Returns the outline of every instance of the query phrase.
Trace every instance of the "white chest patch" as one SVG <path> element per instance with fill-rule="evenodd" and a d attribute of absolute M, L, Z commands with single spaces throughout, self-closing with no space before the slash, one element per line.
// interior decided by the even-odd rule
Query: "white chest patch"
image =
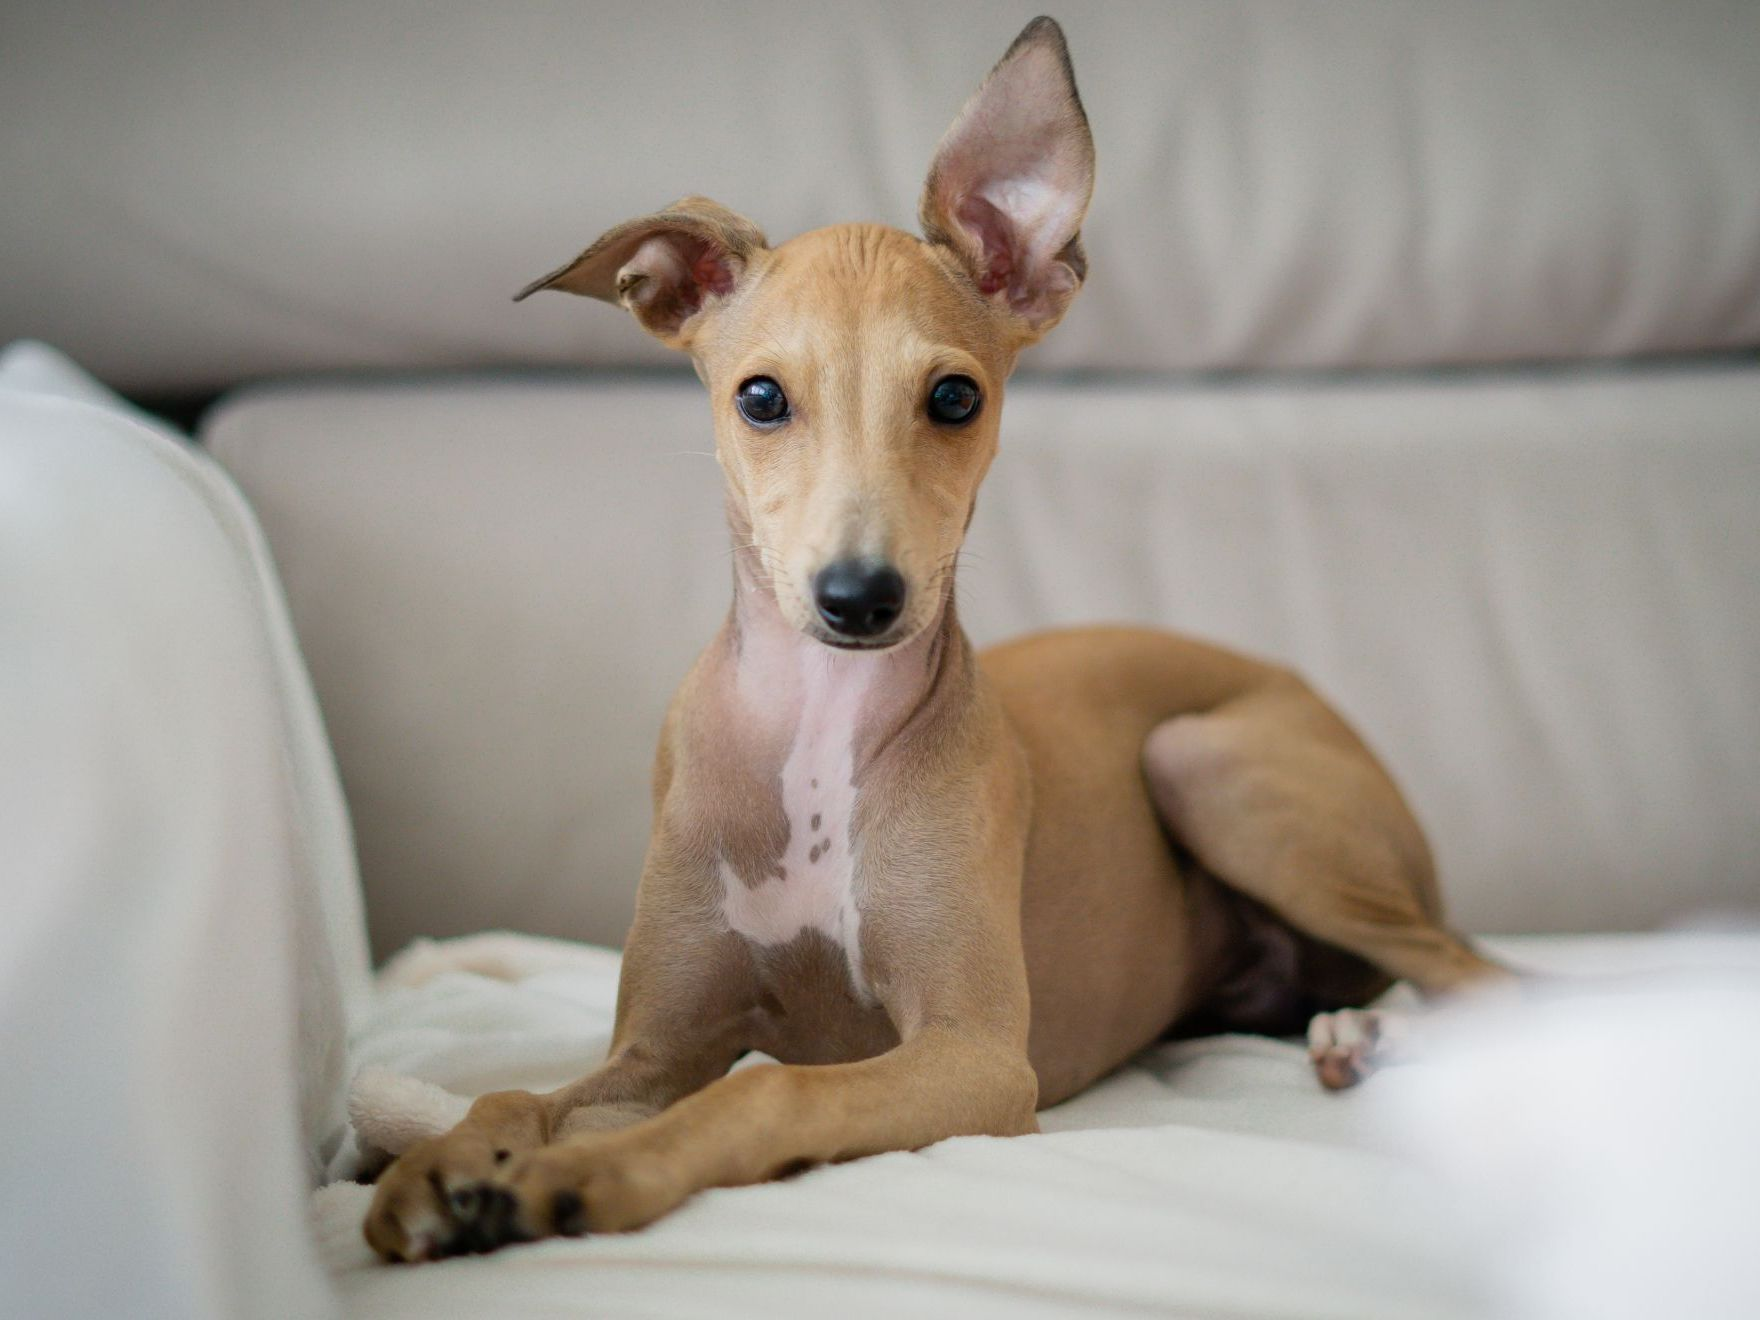
<path fill-rule="evenodd" d="M 782 945 L 810 930 L 818 930 L 843 950 L 858 998 L 872 1002 L 862 967 L 857 862 L 852 831 L 856 801 L 854 747 L 876 668 L 869 657 L 839 655 L 816 645 L 801 655 L 797 684 L 778 685 L 777 696 L 797 702 L 798 715 L 791 747 L 781 772 L 780 790 L 790 836 L 777 873 L 752 887 L 722 861 L 723 917 L 732 930 L 763 946 Z"/>

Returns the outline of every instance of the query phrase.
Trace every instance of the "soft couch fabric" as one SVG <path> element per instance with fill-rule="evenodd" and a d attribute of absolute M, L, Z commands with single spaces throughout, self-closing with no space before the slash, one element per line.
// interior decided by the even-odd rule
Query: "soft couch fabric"
<path fill-rule="evenodd" d="M 1454 912 L 1469 930 L 1634 929 L 1702 908 L 1752 906 L 1760 897 L 1760 517 L 1760 369 L 1715 365 L 1222 384 L 1017 382 L 1005 402 L 1002 452 L 982 492 L 960 578 L 962 615 L 980 642 L 1056 624 L 1119 620 L 1185 629 L 1299 666 L 1386 755 L 1431 831 Z M 648 828 L 648 770 L 666 700 L 727 609 L 731 574 L 706 398 L 694 380 L 454 380 L 264 388 L 237 397 L 210 421 L 205 438 L 257 507 L 278 559 L 354 809 L 375 945 L 383 956 L 418 934 L 459 934 L 499 925 L 615 945 L 626 930 Z"/>
<path fill-rule="evenodd" d="M 704 1193 L 644 1233 L 559 1241 L 430 1266 L 387 1266 L 372 1260 L 358 1229 L 372 1190 L 342 1183 L 318 1192 L 313 1214 L 347 1314 L 382 1320 L 446 1313 L 586 1313 L 623 1316 L 1067 1316 L 1111 1313 L 1409 1320 L 1425 1317 L 1639 1320 L 1672 1313 L 1736 1320 L 1760 1297 L 1760 1274 L 1739 1247 L 1743 1177 L 1760 1172 L 1760 1147 L 1744 1114 L 1760 1096 L 1760 1070 L 1742 1043 L 1760 1023 L 1760 939 L 1704 936 L 1511 939 L 1491 946 L 1515 965 L 1561 978 L 1517 1013 L 1469 1020 L 1437 1045 L 1430 1064 L 1386 1071 L 1351 1093 L 1322 1092 L 1298 1043 L 1227 1036 L 1159 1046 L 1041 1118 L 1044 1136 L 965 1139 L 812 1171 L 787 1182 Z M 359 1038 L 362 1061 L 441 1083 L 465 1095 L 510 1085 L 556 1085 L 599 1061 L 609 1037 L 617 964 L 610 952 L 483 937 L 424 949 L 392 966 Z M 1684 1014 L 1668 1035 L 1634 1046 L 1621 1023 L 1653 1031 Z M 1656 1073 L 1630 1079 L 1634 1056 L 1656 1061 Z"/>
<path fill-rule="evenodd" d="M 560 295 L 513 307 L 508 296 L 616 223 L 697 191 L 747 213 L 775 239 L 844 219 L 913 224 L 932 147 L 971 90 L 1044 0 L 801 5 L 781 0 L 649 0 L 641 5 L 455 0 L 62 1 L 13 7 L 0 26 L 0 177 L 12 183 L 0 215 L 0 335 L 31 333 L 65 344 L 116 385 L 162 391 L 209 389 L 270 372 L 523 363 L 654 364 L 665 350 Z M 1050 8 L 1066 27 L 1099 152 L 1098 188 L 1086 232 L 1089 288 L 1037 361 L 1092 370 L 1364 366 L 1616 355 L 1754 346 L 1760 329 L 1760 8 L 1743 0 L 1230 0 L 1070 0 Z"/>
<path fill-rule="evenodd" d="M 163 1317 L 178 1320 L 325 1316 L 333 1304 L 299 1212 L 299 1193 L 318 1178 L 343 1136 L 348 1019 L 368 987 L 357 880 L 337 779 L 260 533 L 236 491 L 209 459 L 124 405 L 41 345 L 16 345 L 0 358 L 0 932 L 0 1123 L 7 1133 L 0 1215 L 0 1310 L 19 1315 Z"/>

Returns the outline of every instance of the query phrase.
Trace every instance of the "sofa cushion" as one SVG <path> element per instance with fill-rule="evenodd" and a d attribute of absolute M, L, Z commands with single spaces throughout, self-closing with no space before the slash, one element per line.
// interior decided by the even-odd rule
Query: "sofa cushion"
<path fill-rule="evenodd" d="M 1079 621 L 1131 621 L 1183 629 L 1298 665 L 1356 721 L 1400 777 L 1432 834 L 1456 914 L 1472 930 L 1634 929 L 1697 908 L 1755 902 L 1760 886 L 1760 621 L 1752 591 L 1759 576 L 1760 368 L 1728 366 L 1274 384 L 1010 386 L 1001 454 L 983 491 L 961 574 L 961 611 L 978 640 Z M 354 814 L 376 948 L 385 953 L 413 936 L 507 926 L 616 944 L 623 936 L 646 841 L 649 762 L 668 695 L 727 610 L 731 575 L 706 403 L 696 382 L 649 379 L 460 380 L 254 389 L 224 405 L 206 432 L 267 528 L 331 732 Z"/>
<path fill-rule="evenodd" d="M 0 688 L 22 719 L 0 743 L 0 767 L 41 793 L 51 764 L 72 781 L 89 770 L 73 730 L 53 725 L 46 692 L 84 711 L 122 699 L 104 749 L 98 773 L 82 786 L 92 819 L 30 816 L 31 795 L 0 803 L 21 813 L 4 832 L 15 854 L 29 860 L 28 837 L 44 850 L 20 873 L 77 913 L 89 951 L 103 947 L 98 935 L 139 942 L 119 895 L 140 896 L 167 885 L 185 916 L 211 939 L 221 919 L 188 915 L 219 899 L 198 889 L 204 878 L 178 869 L 233 841 L 204 838 L 199 820 L 160 815 L 182 804 L 164 784 L 225 773 L 167 742 L 164 759 L 131 764 L 123 735 L 152 743 L 152 718 L 167 718 L 180 707 L 154 685 L 151 640 L 128 629 L 159 629 L 165 616 L 201 621 L 185 597 L 230 590 L 245 593 L 222 627 L 246 633 L 263 670 L 233 669 L 233 690 L 204 689 L 208 706 L 243 721 L 261 700 L 280 744 L 259 748 L 263 760 L 279 768 L 270 820 L 277 836 L 253 841 L 252 865 L 227 872 L 248 912 L 266 904 L 298 975 L 292 1023 L 266 1023 L 296 1033 L 301 1133 L 309 1173 L 323 1168 L 340 1138 L 349 1014 L 367 987 L 368 961 L 358 874 L 337 773 L 264 536 L 244 498 L 209 453 L 109 391 L 60 352 L 41 343 L 21 340 L 0 350 L 0 438 L 13 464 L 1 486 L 19 538 L 0 559 L 15 575 L 0 586 L 15 590 L 6 649 L 28 683 Z M 130 1009 L 169 1021 L 198 1020 L 175 996 L 186 990 L 160 966 L 177 958 L 173 921 L 154 927 L 169 941 L 164 948 L 127 948 L 137 967 L 151 967 L 154 998 Z M 66 956 L 26 920 L 8 933 L 23 944 L 0 950 L 63 964 Z M 40 657 L 80 654 L 91 668 L 48 676 Z M 128 863 L 88 852 L 106 828 L 120 836 Z M 215 666 L 207 633 L 191 632 L 182 642 L 202 654 L 187 669 Z M 114 560 L 146 567 L 118 600 Z M 152 816 L 152 830 L 137 838 L 139 812 Z M 209 561 L 189 562 L 193 547 L 208 546 Z M 29 909 L 28 893 L 9 887 L 9 898 Z M 82 615 L 80 592 L 103 605 Z M 254 892 L 272 877 L 286 892 Z M 54 749 L 60 760 L 43 761 L 33 747 Z M 118 526 L 128 526 L 134 542 L 118 545 Z"/>
<path fill-rule="evenodd" d="M 614 223 L 699 191 L 750 215 L 775 239 L 839 220 L 878 219 L 909 226 L 935 141 L 1038 2 L 949 7 L 932 0 L 820 9 L 776 0 L 595 6 L 432 0 L 411 23 L 344 1 L 119 5 L 107 0 L 61 0 L 8 15 L 0 93 L 0 178 L 23 180 L 0 210 L 0 337 L 29 333 L 64 343 L 114 384 L 157 391 L 214 387 L 266 372 L 524 362 L 652 363 L 664 353 L 612 313 L 555 294 L 515 308 L 508 296 Z M 1618 355 L 1760 344 L 1760 6 L 1724 3 L 1306 0 L 1110 0 L 1061 8 L 1099 151 L 1099 184 L 1085 236 L 1092 277 L 1069 318 L 1033 359 L 1043 366 L 1108 370 L 1370 365 Z"/>
<path fill-rule="evenodd" d="M 328 1314 L 325 1283 L 306 1240 L 299 1198 L 344 1136 L 349 1014 L 367 987 L 366 941 L 341 792 L 262 538 L 243 499 L 211 458 L 126 407 L 52 351 L 29 343 L 0 352 L 0 1010 L 0 1121 L 11 1138 L 0 1218 L 0 1268 L 7 1315 L 162 1316 L 232 1320 Z"/>

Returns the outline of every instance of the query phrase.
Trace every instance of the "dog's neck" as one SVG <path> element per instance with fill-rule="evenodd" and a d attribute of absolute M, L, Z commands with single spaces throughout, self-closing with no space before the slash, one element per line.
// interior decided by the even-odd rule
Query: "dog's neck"
<path fill-rule="evenodd" d="M 957 620 L 951 574 L 945 580 L 940 608 L 934 620 L 907 643 L 880 651 L 842 650 L 805 635 L 786 621 L 775 599 L 759 554 L 735 531 L 734 598 L 724 638 L 732 653 L 735 695 L 744 713 L 764 732 L 802 747 L 821 740 L 850 749 L 850 772 L 859 778 L 865 766 L 926 710 L 942 706 L 970 681 L 970 646 Z"/>

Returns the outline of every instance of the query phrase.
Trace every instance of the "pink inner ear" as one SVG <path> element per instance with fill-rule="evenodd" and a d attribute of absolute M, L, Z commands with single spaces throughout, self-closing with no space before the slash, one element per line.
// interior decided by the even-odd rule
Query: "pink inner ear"
<path fill-rule="evenodd" d="M 687 240 L 694 249 L 689 256 L 691 279 L 705 294 L 724 295 L 732 291 L 734 283 L 734 273 L 731 262 L 714 245 L 698 240 Z"/>
<path fill-rule="evenodd" d="M 981 255 L 981 270 L 977 279 L 978 287 L 987 296 L 1006 289 L 1017 266 L 1016 235 L 1007 217 L 987 199 L 977 196 L 968 196 L 960 201 L 957 210 L 958 223 L 977 241 Z"/>
<path fill-rule="evenodd" d="M 1080 274 L 1063 262 L 1062 255 L 1077 236 L 1093 185 L 1093 147 L 1059 39 L 1034 26 L 1029 29 L 956 118 L 932 163 L 924 206 L 925 224 L 950 236 L 969 262 L 978 288 L 987 296 L 1003 295 L 1014 311 L 1036 325 L 1055 319 L 1080 281 Z"/>
<path fill-rule="evenodd" d="M 739 269 L 736 259 L 713 241 L 674 230 L 657 234 L 644 240 L 619 272 L 618 295 L 652 331 L 671 333 L 698 312 L 707 298 L 732 292 Z"/>

